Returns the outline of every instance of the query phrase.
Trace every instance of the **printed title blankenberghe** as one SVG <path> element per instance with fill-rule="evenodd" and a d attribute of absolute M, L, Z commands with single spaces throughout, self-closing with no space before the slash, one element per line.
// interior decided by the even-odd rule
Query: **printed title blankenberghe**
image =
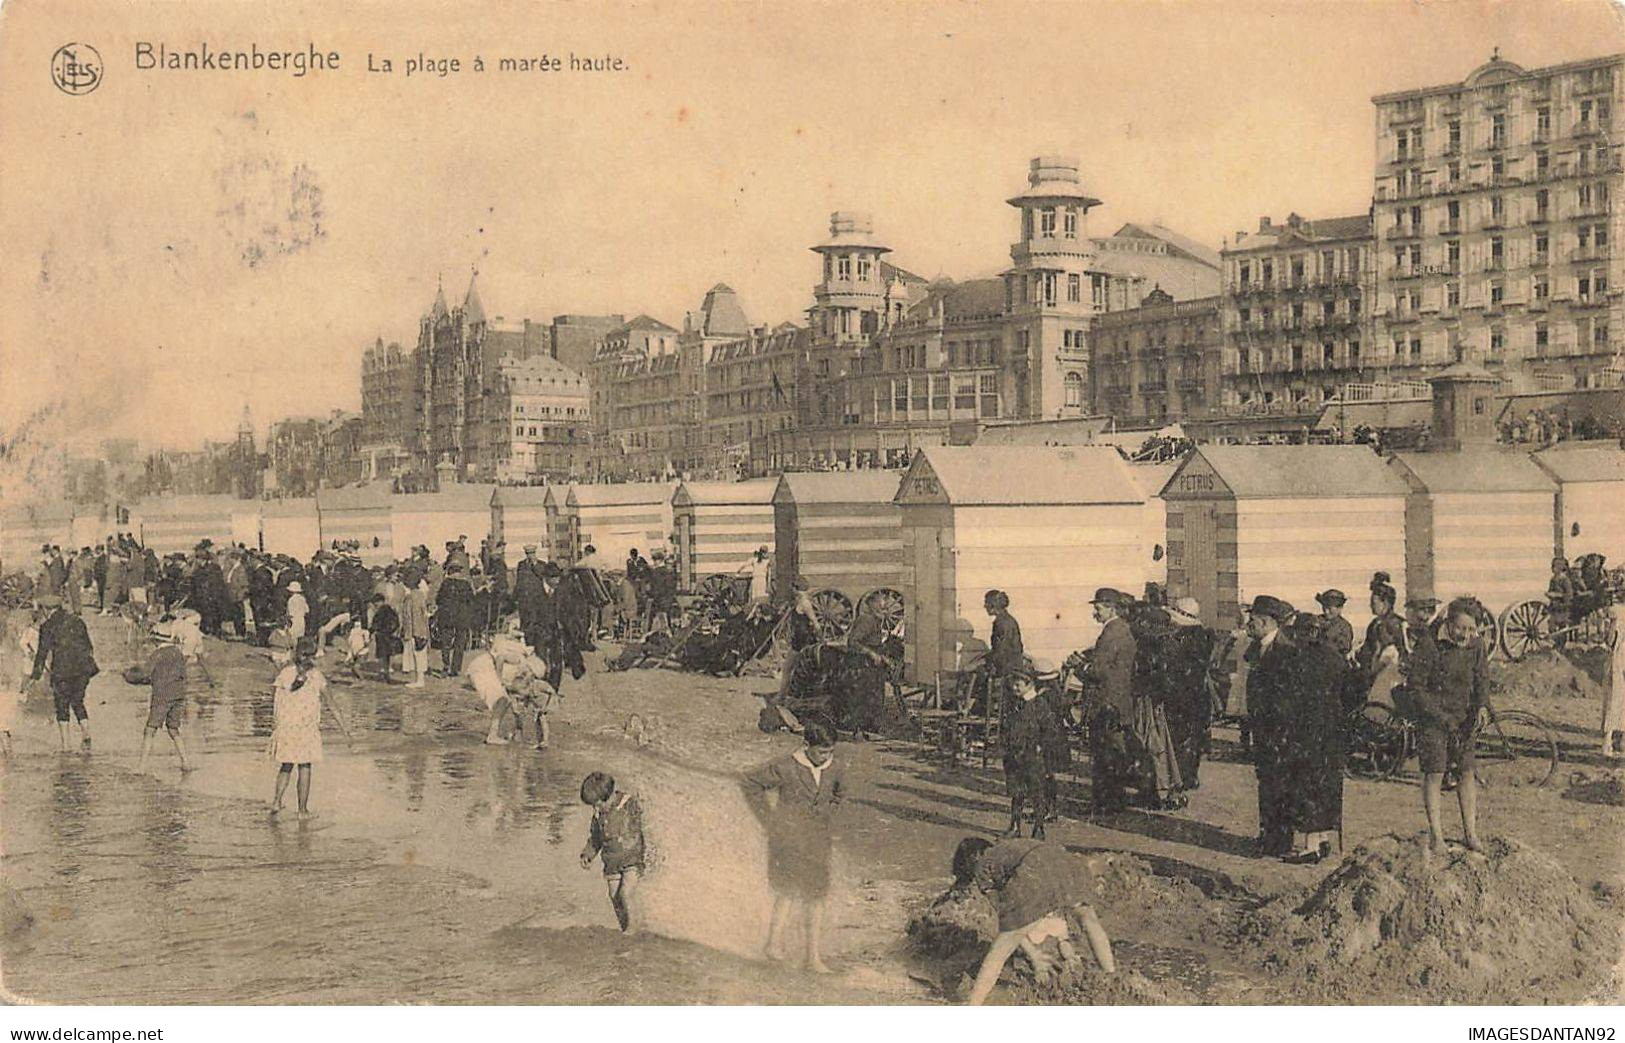
<path fill-rule="evenodd" d="M 246 50 L 216 50 L 205 43 L 194 49 L 172 50 L 162 43 L 136 42 L 135 47 L 135 66 L 140 70 L 256 71 L 260 70 L 287 71 L 297 78 L 318 71 L 337 71 L 341 57 L 338 51 L 319 51 L 313 43 L 300 51 L 266 51 L 253 44 Z"/>

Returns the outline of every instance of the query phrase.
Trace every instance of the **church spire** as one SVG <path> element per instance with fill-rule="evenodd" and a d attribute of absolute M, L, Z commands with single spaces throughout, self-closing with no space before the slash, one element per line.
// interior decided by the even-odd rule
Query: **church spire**
<path fill-rule="evenodd" d="M 445 299 L 442 277 L 437 272 L 437 293 L 431 311 L 431 319 L 436 321 L 450 313 Z"/>
<path fill-rule="evenodd" d="M 476 287 L 477 277 L 477 270 L 473 270 L 469 285 L 463 304 L 463 322 L 469 325 L 486 322 L 485 315 Z"/>

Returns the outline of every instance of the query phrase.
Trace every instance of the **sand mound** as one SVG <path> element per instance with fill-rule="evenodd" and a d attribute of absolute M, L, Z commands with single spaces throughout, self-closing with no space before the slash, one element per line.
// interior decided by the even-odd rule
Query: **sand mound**
<path fill-rule="evenodd" d="M 1595 902 L 1560 864 L 1544 854 L 1510 840 L 1491 840 L 1487 855 L 1428 856 L 1423 837 L 1406 838 L 1390 835 L 1360 846 L 1313 889 L 1277 899 L 1245 916 L 1241 940 L 1272 973 L 1292 978 L 1291 989 L 1305 1002 L 1514 1004 L 1526 1002 L 1577 1003 L 1598 993 L 1617 954 L 1617 933 L 1609 928 Z"/>
<path fill-rule="evenodd" d="M 1577 651 L 1571 655 L 1550 650 L 1531 654 L 1521 661 L 1515 663 L 1498 660 L 1492 662 L 1490 672 L 1491 698 L 1496 706 L 1515 706 L 1532 699 L 1560 697 L 1581 698 L 1601 702 L 1603 692 L 1590 666 L 1596 655 Z"/>

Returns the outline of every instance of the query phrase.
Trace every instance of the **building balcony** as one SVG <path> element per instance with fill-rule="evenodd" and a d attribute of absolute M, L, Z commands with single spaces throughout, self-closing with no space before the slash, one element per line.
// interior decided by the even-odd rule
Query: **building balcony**
<path fill-rule="evenodd" d="M 1605 307 L 1608 303 L 1609 293 L 1605 290 L 1582 294 L 1577 294 L 1572 304 L 1574 308 L 1588 308 Z"/>
<path fill-rule="evenodd" d="M 1609 247 L 1605 245 L 1601 246 L 1578 247 L 1570 251 L 1569 256 L 1570 262 L 1587 262 L 1606 261 L 1610 259 L 1611 255 Z"/>
<path fill-rule="evenodd" d="M 1420 227 L 1409 224 L 1397 224 L 1391 227 L 1386 238 L 1390 240 L 1421 238 L 1422 233 Z"/>

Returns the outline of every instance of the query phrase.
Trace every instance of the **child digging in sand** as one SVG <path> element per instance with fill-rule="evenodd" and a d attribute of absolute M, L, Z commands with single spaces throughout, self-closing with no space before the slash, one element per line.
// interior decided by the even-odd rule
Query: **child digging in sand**
<path fill-rule="evenodd" d="M 629 934 L 637 933 L 639 925 L 632 900 L 645 869 L 645 848 L 641 807 L 634 795 L 617 790 L 614 778 L 602 772 L 593 772 L 584 779 L 580 793 L 582 802 L 595 808 L 587 844 L 580 856 L 581 866 L 588 869 L 595 858 L 601 858 L 610 900 L 621 930 Z"/>

